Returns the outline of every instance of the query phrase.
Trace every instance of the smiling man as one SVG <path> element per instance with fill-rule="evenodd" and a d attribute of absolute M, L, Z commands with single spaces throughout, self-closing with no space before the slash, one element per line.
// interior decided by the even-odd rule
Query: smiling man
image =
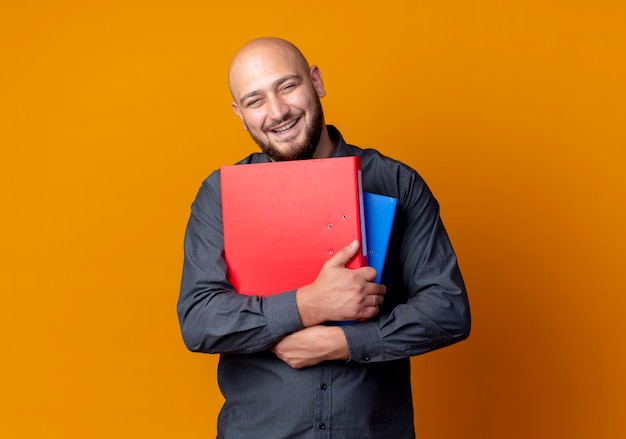
<path fill-rule="evenodd" d="M 274 39 L 265 39 L 252 41 L 238 53 L 232 61 L 229 73 L 229 85 L 234 100 L 232 104 L 234 110 L 244 122 L 244 126 L 255 141 L 268 156 L 274 161 L 328 157 L 333 149 L 324 121 L 323 111 L 320 100 L 325 94 L 321 73 L 316 66 L 310 67 L 302 54 L 292 45 L 282 40 Z"/>
<path fill-rule="evenodd" d="M 228 280 L 224 252 L 219 171 L 215 171 L 203 182 L 193 204 L 185 237 L 184 262 L 178 312 L 184 341 L 191 351 L 220 354 L 218 380 L 225 402 L 218 419 L 218 439 L 269 438 L 414 439 L 410 358 L 464 340 L 470 333 L 469 304 L 457 260 L 439 215 L 439 205 L 417 171 L 372 149 L 363 149 L 347 144 L 334 126 L 326 125 L 320 100 L 325 94 L 320 68 L 309 64 L 295 45 L 275 37 L 250 41 L 234 56 L 229 73 L 229 84 L 233 99 L 232 107 L 261 150 L 238 163 L 242 164 L 276 161 L 358 156 L 362 162 L 363 190 L 396 198 L 398 203 L 381 283 L 375 283 L 376 271 L 370 267 L 348 269 L 344 266 L 358 251 L 358 242 L 349 243 L 323 266 L 314 283 L 268 297 L 238 294 Z M 324 324 L 329 321 L 360 321 L 342 326 Z"/>

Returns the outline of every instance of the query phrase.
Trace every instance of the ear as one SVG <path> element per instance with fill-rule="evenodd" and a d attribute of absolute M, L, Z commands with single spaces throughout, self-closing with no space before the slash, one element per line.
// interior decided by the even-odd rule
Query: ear
<path fill-rule="evenodd" d="M 243 125 L 244 130 L 247 130 L 247 127 L 244 120 L 239 107 L 235 101 L 231 101 L 231 106 L 233 110 L 240 119 L 244 122 Z"/>
<path fill-rule="evenodd" d="M 314 88 L 319 98 L 323 98 L 326 94 L 323 83 L 322 76 L 320 69 L 317 66 L 313 65 L 310 68 L 310 77 Z"/>

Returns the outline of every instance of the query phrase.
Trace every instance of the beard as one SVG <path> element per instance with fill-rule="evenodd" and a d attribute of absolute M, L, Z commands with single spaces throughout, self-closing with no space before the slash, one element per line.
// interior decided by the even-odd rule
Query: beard
<path fill-rule="evenodd" d="M 274 144 L 267 140 L 263 139 L 249 131 L 252 138 L 266 155 L 273 161 L 284 161 L 310 159 L 316 151 L 324 126 L 324 119 L 323 110 L 320 101 L 318 97 L 317 104 L 311 114 L 311 125 L 307 128 L 304 141 L 300 143 L 292 142 L 284 142 L 284 144 L 288 144 L 289 148 L 285 150 L 281 150 Z M 283 120 L 288 120 L 294 117 L 290 112 Z"/>

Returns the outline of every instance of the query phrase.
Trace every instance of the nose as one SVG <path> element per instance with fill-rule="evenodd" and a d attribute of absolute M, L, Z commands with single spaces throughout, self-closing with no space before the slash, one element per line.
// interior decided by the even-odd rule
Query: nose
<path fill-rule="evenodd" d="M 274 121 L 282 121 L 289 112 L 289 107 L 281 98 L 276 96 L 271 96 L 273 97 L 268 98 L 267 108 L 268 114 L 268 118 Z"/>

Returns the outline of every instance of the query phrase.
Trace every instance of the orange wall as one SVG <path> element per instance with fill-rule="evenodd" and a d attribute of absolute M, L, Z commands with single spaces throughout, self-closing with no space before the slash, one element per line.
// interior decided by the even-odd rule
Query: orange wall
<path fill-rule="evenodd" d="M 243 0 L 220 7 L 209 1 L 85 1 L 1 0 L 0 5 L 0 149 L 1 233 L 0 268 L 0 436 L 10 438 L 213 438 L 221 398 L 215 384 L 216 357 L 187 353 L 180 338 L 175 312 L 182 258 L 182 238 L 191 202 L 202 179 L 216 167 L 234 162 L 255 149 L 230 108 L 225 71 L 235 49 L 252 37 L 273 34 L 294 40 L 325 75 L 327 120 L 339 126 L 350 143 L 377 148 L 418 168 L 437 194 L 469 287 L 474 323 L 472 336 L 465 343 L 414 359 L 416 423 L 420 438 L 617 438 L 626 436 L 625 282 L 626 96 L 626 3 L 620 0 L 503 2 L 494 0 L 426 2 L 321 1 L 307 4 L 273 4 Z"/>

